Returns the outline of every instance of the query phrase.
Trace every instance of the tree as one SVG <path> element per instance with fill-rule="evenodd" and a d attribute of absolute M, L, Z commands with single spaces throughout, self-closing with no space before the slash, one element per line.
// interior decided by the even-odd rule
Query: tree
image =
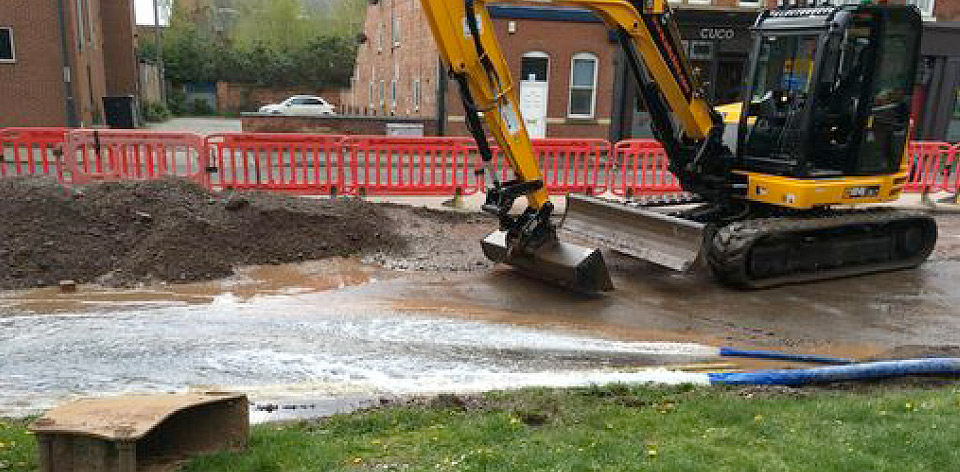
<path fill-rule="evenodd" d="M 238 2 L 239 17 L 231 36 L 235 45 L 242 49 L 251 49 L 259 45 L 275 51 L 289 51 L 299 48 L 323 32 L 321 19 L 310 10 L 305 9 L 300 0 L 243 0 Z"/>

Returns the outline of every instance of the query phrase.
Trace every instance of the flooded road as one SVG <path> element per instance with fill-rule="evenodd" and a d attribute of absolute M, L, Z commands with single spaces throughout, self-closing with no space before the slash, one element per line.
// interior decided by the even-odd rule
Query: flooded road
<path fill-rule="evenodd" d="M 251 271 L 232 281 L 125 293 L 93 292 L 59 296 L 46 289 L 5 297 L 0 304 L 8 316 L 0 317 L 0 416 L 19 416 L 35 412 L 73 395 L 125 392 L 159 392 L 189 389 L 229 389 L 245 391 L 258 401 L 311 397 L 312 402 L 360 398 L 372 395 L 484 390 L 522 385 L 556 384 L 556 376 L 611 378 L 608 374 L 664 364 L 688 363 L 711 358 L 713 350 L 696 344 L 619 342 L 576 334 L 473 320 L 460 320 L 396 308 L 393 301 L 376 296 L 381 284 L 388 293 L 398 288 L 399 279 L 380 281 L 353 261 Z M 289 271 L 310 282 L 298 287 L 281 283 Z M 331 286 L 323 282 L 341 276 L 347 278 Z M 222 283 L 221 294 L 203 293 Z"/>
<path fill-rule="evenodd" d="M 960 344 L 960 262 L 944 258 L 927 264 L 922 269 L 755 292 L 730 291 L 701 275 L 676 275 L 639 263 L 608 255 L 618 290 L 608 295 L 587 297 L 571 294 L 501 268 L 452 273 L 387 271 L 347 259 L 247 269 L 224 281 L 117 292 L 88 286 L 69 296 L 48 288 L 0 295 L 0 417 L 29 415 L 75 395 L 217 389 L 243 390 L 262 405 L 289 400 L 329 411 L 360 405 L 384 395 L 485 390 L 530 385 L 564 385 L 657 377 L 666 381 L 685 381 L 683 375 L 644 371 L 651 367 L 716 361 L 714 346 L 756 347 L 860 357 L 872 356 L 897 346 Z"/>

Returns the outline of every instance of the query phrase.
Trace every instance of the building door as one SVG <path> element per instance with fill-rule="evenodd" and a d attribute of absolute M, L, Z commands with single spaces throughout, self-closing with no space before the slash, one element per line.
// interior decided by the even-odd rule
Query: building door
<path fill-rule="evenodd" d="M 549 56 L 541 52 L 529 52 L 523 55 L 521 62 L 520 101 L 520 111 L 523 116 L 527 130 L 532 138 L 546 138 L 546 132 L 549 90 L 548 82 L 549 68 Z"/>

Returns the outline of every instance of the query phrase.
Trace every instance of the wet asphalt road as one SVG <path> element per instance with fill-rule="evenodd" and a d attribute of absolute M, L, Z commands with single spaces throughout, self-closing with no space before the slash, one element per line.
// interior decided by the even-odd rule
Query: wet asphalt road
<path fill-rule="evenodd" d="M 404 272 L 373 268 L 351 260 L 251 269 L 225 281 L 120 292 L 83 288 L 78 295 L 61 295 L 50 289 L 4 294 L 0 299 L 0 416 L 29 414 L 73 395 L 214 388 L 250 391 L 255 399 L 308 398 L 330 401 L 384 394 L 468 390 L 548 383 L 564 376 L 584 378 L 668 364 L 712 361 L 709 346 L 727 345 L 868 358 L 903 345 L 960 345 L 960 261 L 954 260 L 950 249 L 918 269 L 753 292 L 726 290 L 703 274 L 681 275 L 607 253 L 617 291 L 592 297 L 571 294 L 501 267 L 459 272 Z M 949 224 L 941 232 L 941 246 L 953 248 L 959 238 Z"/>

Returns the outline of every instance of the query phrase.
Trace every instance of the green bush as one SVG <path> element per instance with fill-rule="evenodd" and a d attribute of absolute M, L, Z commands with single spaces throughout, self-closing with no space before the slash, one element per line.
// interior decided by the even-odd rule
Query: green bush
<path fill-rule="evenodd" d="M 175 88 L 168 93 L 167 102 L 167 106 L 170 112 L 175 115 L 182 115 L 188 112 L 186 105 L 186 95 L 182 90 Z"/>
<path fill-rule="evenodd" d="M 193 115 L 200 116 L 206 116 L 213 115 L 215 111 L 205 99 L 196 98 L 191 102 L 190 110 Z"/>
<path fill-rule="evenodd" d="M 171 114 L 166 104 L 159 102 L 146 102 L 142 105 L 141 110 L 143 119 L 148 122 L 162 122 L 166 121 L 170 118 Z"/>

